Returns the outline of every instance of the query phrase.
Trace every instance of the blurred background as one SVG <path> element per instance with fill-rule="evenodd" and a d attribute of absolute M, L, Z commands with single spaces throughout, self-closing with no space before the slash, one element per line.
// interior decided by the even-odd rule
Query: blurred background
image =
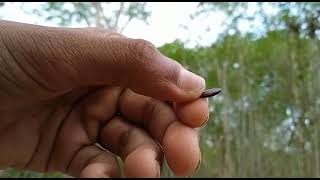
<path fill-rule="evenodd" d="M 132 38 L 142 38 L 154 43 L 162 53 L 181 63 L 187 68 L 205 78 L 208 88 L 219 87 L 223 89 L 221 94 L 210 99 L 210 119 L 205 127 L 201 131 L 200 135 L 202 155 L 202 163 L 199 170 L 193 177 L 320 177 L 320 16 L 320 2 L 212 2 L 206 3 L 190 2 L 186 3 L 146 2 L 40 2 L 33 3 L 0 2 L 0 19 L 48 26 L 79 27 L 101 27 L 114 30 Z M 0 171 L 0 177 L 66 177 L 61 174 L 45 174 L 8 169 Z M 175 177 L 166 166 L 162 171 L 162 177 Z"/>

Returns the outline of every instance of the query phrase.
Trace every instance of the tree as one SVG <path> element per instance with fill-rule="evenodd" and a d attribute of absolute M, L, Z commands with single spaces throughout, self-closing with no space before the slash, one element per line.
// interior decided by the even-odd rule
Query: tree
<path fill-rule="evenodd" d="M 239 33 L 239 24 L 248 21 L 255 22 L 255 20 L 260 20 L 262 23 L 258 25 L 262 27 L 264 32 L 266 32 L 278 29 L 288 29 L 290 32 L 314 39 L 317 38 L 317 34 L 320 30 L 320 2 L 249 2 L 251 3 L 243 2 L 199 2 L 199 10 L 193 16 L 198 16 L 205 13 L 209 13 L 213 11 L 223 11 L 227 16 L 225 23 L 227 30 L 232 30 Z M 259 28 L 257 25 L 255 28 Z M 253 30 L 256 32 L 258 30 Z"/>
<path fill-rule="evenodd" d="M 30 12 L 27 13 L 37 14 L 40 18 L 44 18 L 49 21 L 57 22 L 61 26 L 67 26 L 73 23 L 85 23 L 88 27 L 93 26 L 102 28 L 106 28 L 111 30 L 116 31 L 121 33 L 127 26 L 132 20 L 140 20 L 148 23 L 148 19 L 152 13 L 147 10 L 146 2 L 118 2 L 114 3 L 108 2 L 47 2 L 42 4 L 40 9 L 35 8 Z"/>

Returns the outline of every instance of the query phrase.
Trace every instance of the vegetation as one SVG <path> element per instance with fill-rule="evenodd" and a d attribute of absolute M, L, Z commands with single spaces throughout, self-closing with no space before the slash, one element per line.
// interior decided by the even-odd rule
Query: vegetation
<path fill-rule="evenodd" d="M 74 22 L 80 23 L 85 22 L 87 27 L 93 26 L 102 28 L 106 28 L 115 31 L 122 32 L 132 20 L 141 20 L 147 23 L 148 17 L 150 16 L 151 12 L 147 10 L 146 3 L 144 2 L 118 2 L 120 3 L 110 2 L 47 2 L 43 3 L 40 9 L 36 8 L 32 9 L 30 13 L 37 14 L 40 18 L 44 18 L 49 21 L 53 21 L 57 22 L 61 26 L 67 26 Z"/>
<path fill-rule="evenodd" d="M 165 45 L 159 49 L 173 59 L 178 59 L 183 64 L 204 77 L 207 81 L 208 87 L 220 87 L 224 90 L 221 95 L 210 99 L 210 119 L 205 127 L 201 132 L 202 165 L 197 175 L 201 177 L 295 177 L 310 177 L 319 176 L 319 113 L 320 98 L 319 93 L 319 49 L 320 41 L 295 37 L 291 37 L 287 31 L 275 31 L 269 33 L 264 37 L 254 40 L 249 37 L 240 37 L 236 35 L 225 37 L 211 47 L 190 49 L 183 48 L 183 44 L 178 42 Z"/>
<path fill-rule="evenodd" d="M 202 166 L 194 176 L 199 177 L 320 177 L 320 59 L 320 7 L 319 3 L 257 3 L 257 12 L 250 17 L 245 15 L 249 7 L 248 3 L 240 2 L 238 3 L 199 3 L 199 12 L 195 13 L 194 18 L 216 10 L 222 10 L 228 14 L 226 30 L 215 43 L 208 47 L 185 48 L 184 42 L 176 41 L 164 45 L 158 48 L 164 54 L 178 61 L 186 67 L 201 75 L 206 79 L 208 87 L 221 87 L 223 91 L 220 95 L 210 99 L 210 118 L 207 124 L 201 131 Z M 262 28 L 264 33 L 252 31 L 244 33 L 230 33 L 229 30 L 233 28 L 238 32 L 238 24 L 244 21 L 250 21 L 259 17 L 263 18 L 266 26 Z M 40 177 L 36 174 L 9 170 L 1 173 L 3 177 Z M 265 9 L 269 5 L 278 10 L 270 16 Z M 170 176 L 169 170 L 163 170 L 163 176 Z"/>

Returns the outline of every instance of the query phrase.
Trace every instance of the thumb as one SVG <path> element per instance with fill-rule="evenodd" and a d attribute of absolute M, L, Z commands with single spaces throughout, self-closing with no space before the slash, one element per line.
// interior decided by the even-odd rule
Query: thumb
<path fill-rule="evenodd" d="M 1 25 L 4 32 L 12 32 L 3 38 L 6 42 L 8 49 L 12 48 L 16 54 L 18 60 L 27 65 L 21 66 L 26 69 L 32 79 L 38 81 L 40 85 L 54 91 L 64 92 L 78 87 L 97 85 L 109 85 L 120 86 L 131 89 L 137 93 L 162 100 L 180 102 L 192 100 L 199 97 L 205 87 L 205 82 L 203 78 L 187 70 L 177 63 L 161 54 L 154 45 L 144 40 L 129 39 L 116 33 L 111 33 L 101 29 L 80 29 L 54 28 L 24 24 L 3 22 Z"/>
<path fill-rule="evenodd" d="M 125 38 L 113 38 L 111 39 L 100 39 L 101 43 L 93 43 L 91 44 L 95 51 L 99 51 L 99 56 L 92 55 L 90 59 L 94 65 L 88 69 L 81 71 L 80 76 L 81 82 L 87 84 L 98 81 L 102 84 L 108 84 L 130 88 L 137 93 L 155 98 L 161 100 L 180 102 L 188 101 L 198 98 L 205 88 L 205 82 L 203 78 L 187 70 L 175 61 L 161 54 L 154 45 L 147 41 Z M 83 68 L 87 68 L 89 66 L 82 66 L 85 64 L 77 64 Z M 98 47 L 99 44 L 103 46 Z"/>

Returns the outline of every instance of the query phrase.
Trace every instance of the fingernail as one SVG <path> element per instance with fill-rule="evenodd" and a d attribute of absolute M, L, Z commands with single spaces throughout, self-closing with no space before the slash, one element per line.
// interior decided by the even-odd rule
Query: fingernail
<path fill-rule="evenodd" d="M 200 158 L 199 156 L 199 162 L 195 170 L 196 173 L 199 169 L 201 164 L 201 150 L 199 154 Z"/>
<path fill-rule="evenodd" d="M 209 113 L 205 121 L 201 126 L 200 124 L 200 127 L 203 126 L 208 122 L 209 118 Z"/>
<path fill-rule="evenodd" d="M 193 73 L 185 69 L 184 68 L 181 72 L 179 79 L 178 86 L 186 92 L 189 93 L 202 90 L 205 88 L 205 80 L 201 77 L 200 76 Z"/>

